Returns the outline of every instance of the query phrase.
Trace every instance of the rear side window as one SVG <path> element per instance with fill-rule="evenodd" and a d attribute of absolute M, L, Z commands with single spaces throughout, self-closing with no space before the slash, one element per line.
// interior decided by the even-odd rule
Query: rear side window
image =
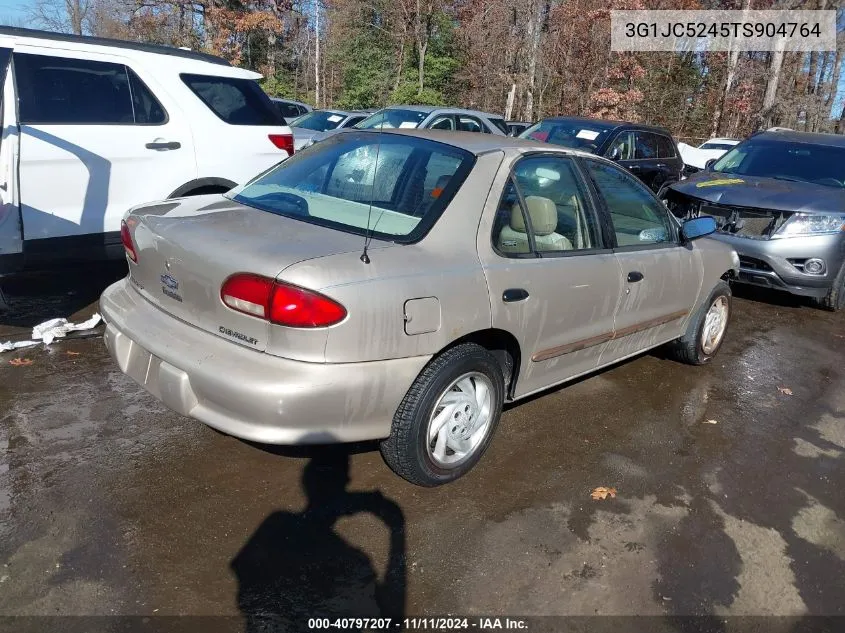
<path fill-rule="evenodd" d="M 14 61 L 16 78 L 19 94 L 20 121 L 25 124 L 122 124 L 127 125 L 164 123 L 167 119 L 165 111 L 149 89 L 132 70 L 122 64 L 20 53 L 14 53 Z"/>
<path fill-rule="evenodd" d="M 459 115 L 457 118 L 457 130 L 462 131 L 482 133 L 485 130 L 481 123 L 477 118 L 465 115 Z"/>
<path fill-rule="evenodd" d="M 637 131 L 633 133 L 635 138 L 634 143 L 635 152 L 634 159 L 651 159 L 658 158 L 659 153 L 658 142 L 658 136 L 649 132 Z"/>
<path fill-rule="evenodd" d="M 217 116 L 226 123 L 233 125 L 260 126 L 276 126 L 286 124 L 271 100 L 253 80 L 237 78 L 188 74 L 180 74 L 181 79 L 196 96 Z"/>
<path fill-rule="evenodd" d="M 280 101 L 274 101 L 274 103 L 281 116 L 285 118 L 293 118 L 299 116 L 304 112 L 298 105 Z"/>
<path fill-rule="evenodd" d="M 504 120 L 500 118 L 496 118 L 491 117 L 488 120 L 506 135 L 509 134 L 510 131 L 508 126 Z"/>
<path fill-rule="evenodd" d="M 353 233 L 366 234 L 368 226 L 374 237 L 404 243 L 418 241 L 431 228 L 462 184 L 474 163 L 474 158 L 470 153 L 452 146 L 418 138 L 360 132 L 352 132 L 333 136 L 288 159 L 255 180 L 229 193 L 236 201 L 264 211 Z"/>
<path fill-rule="evenodd" d="M 657 135 L 658 149 L 658 158 L 675 158 L 676 154 L 675 150 L 674 143 L 670 138 L 662 135 Z"/>

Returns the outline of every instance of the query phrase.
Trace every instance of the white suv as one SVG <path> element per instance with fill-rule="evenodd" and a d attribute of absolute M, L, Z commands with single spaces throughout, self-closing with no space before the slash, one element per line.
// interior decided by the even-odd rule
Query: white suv
<path fill-rule="evenodd" d="M 292 132 L 256 81 L 261 75 L 231 66 L 221 58 L 182 49 L 5 27 L 0 27 L 0 70 L 2 133 L 0 140 L 0 273 L 73 260 L 124 256 L 120 238 L 120 221 L 131 207 L 147 201 L 227 191 L 294 153 Z"/>

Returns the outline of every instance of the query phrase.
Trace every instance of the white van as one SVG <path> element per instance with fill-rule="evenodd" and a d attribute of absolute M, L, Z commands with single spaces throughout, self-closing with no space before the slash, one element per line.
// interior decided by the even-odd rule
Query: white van
<path fill-rule="evenodd" d="M 0 70 L 2 133 L 0 140 L 0 274 L 75 261 L 123 256 L 119 223 L 129 208 L 147 201 L 227 191 L 294 153 L 292 132 L 256 81 L 261 75 L 231 66 L 222 58 L 177 48 L 6 27 L 0 27 Z"/>

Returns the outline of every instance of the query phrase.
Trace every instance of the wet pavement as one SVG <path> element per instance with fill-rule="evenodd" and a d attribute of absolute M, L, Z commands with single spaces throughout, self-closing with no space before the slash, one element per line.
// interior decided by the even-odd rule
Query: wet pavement
<path fill-rule="evenodd" d="M 693 369 L 651 353 L 507 409 L 491 449 L 476 469 L 457 483 L 434 490 L 413 487 L 389 472 L 373 445 L 303 449 L 264 447 L 239 441 L 169 412 L 116 369 L 98 338 L 66 340 L 49 347 L 0 354 L 0 615 L 233 615 L 279 611 L 300 619 L 315 615 L 531 614 L 604 615 L 845 615 L 845 315 L 818 311 L 788 297 L 745 290 L 734 302 L 734 318 L 723 351 L 712 366 Z M 0 340 L 25 337 L 27 327 L 52 316 L 87 316 L 100 289 L 118 269 L 31 280 L 12 289 L 13 312 L 0 313 Z M 616 499 L 591 500 L 590 491 L 599 485 L 617 488 Z M 30 366 L 13 366 L 7 361 L 19 356 L 33 360 Z"/>

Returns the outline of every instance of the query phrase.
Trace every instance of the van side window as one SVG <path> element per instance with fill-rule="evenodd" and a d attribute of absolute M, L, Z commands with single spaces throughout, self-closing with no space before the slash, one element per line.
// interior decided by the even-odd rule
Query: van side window
<path fill-rule="evenodd" d="M 126 68 L 123 64 L 20 53 L 15 52 L 13 56 L 16 80 L 19 90 L 20 123 L 28 124 L 124 124 L 131 125 L 135 123 L 129 77 Z"/>

